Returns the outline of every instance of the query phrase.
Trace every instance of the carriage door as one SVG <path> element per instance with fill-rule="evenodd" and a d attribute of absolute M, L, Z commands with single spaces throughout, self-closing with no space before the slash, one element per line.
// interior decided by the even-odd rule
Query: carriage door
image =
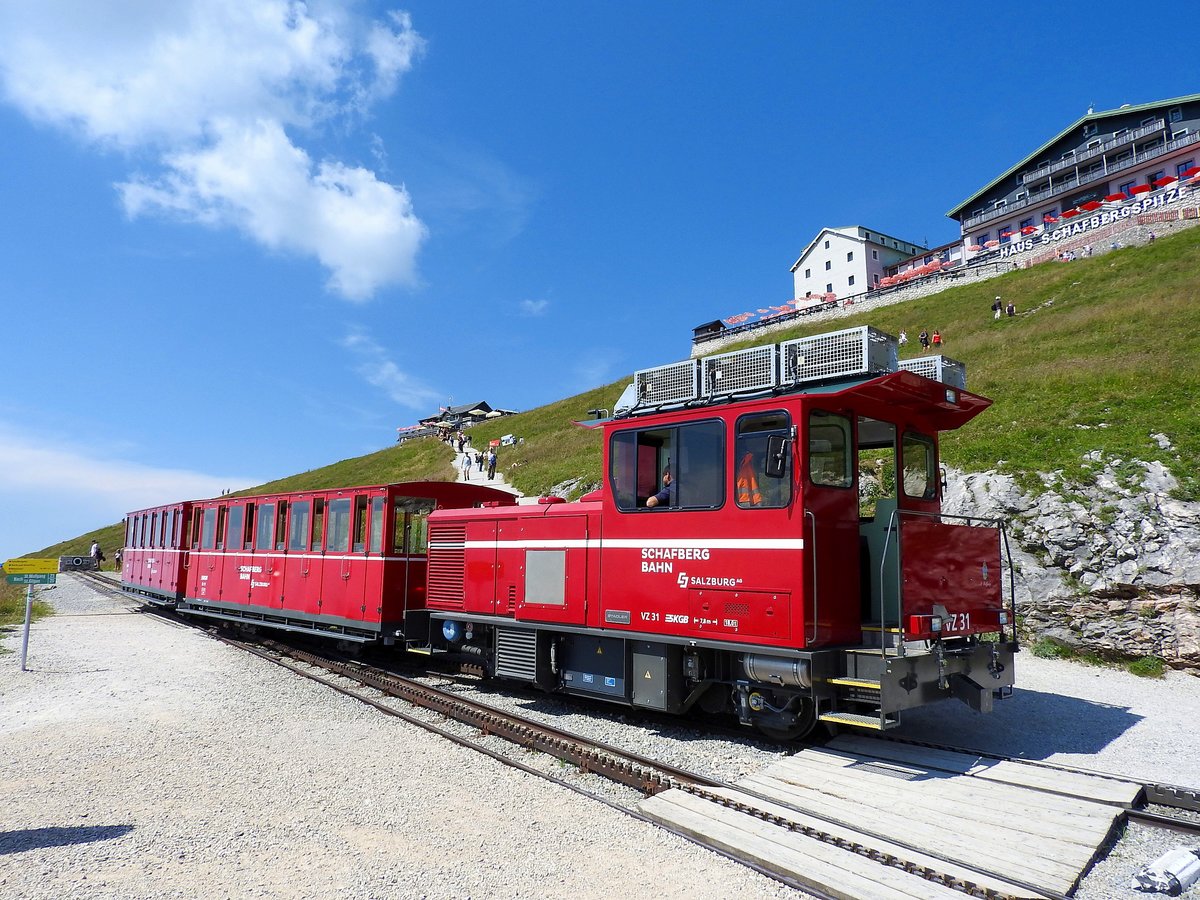
<path fill-rule="evenodd" d="M 861 416 L 858 421 L 858 439 L 859 511 L 862 554 L 861 571 L 862 584 L 861 609 L 864 630 L 876 634 L 882 629 L 896 628 L 899 621 L 899 542 L 897 429 L 895 424 Z"/>
<path fill-rule="evenodd" d="M 338 497 L 329 499 L 323 561 L 321 608 L 323 614 L 359 621 L 365 618 L 366 522 L 367 497 L 363 496 L 351 497 Z"/>
<path fill-rule="evenodd" d="M 859 550 L 858 503 L 855 488 L 855 447 L 852 418 L 814 409 L 807 417 L 805 447 L 807 480 L 804 489 L 806 600 L 802 635 L 793 627 L 793 637 L 802 638 L 805 644 L 857 641 L 860 637 L 859 606 Z"/>

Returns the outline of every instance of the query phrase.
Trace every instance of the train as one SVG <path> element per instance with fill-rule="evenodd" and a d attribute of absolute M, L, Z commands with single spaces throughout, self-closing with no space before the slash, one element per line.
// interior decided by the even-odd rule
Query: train
<path fill-rule="evenodd" d="M 868 325 L 639 370 L 614 407 L 579 425 L 602 430 L 602 484 L 573 502 L 554 496 L 527 498 L 468 482 L 416 482 L 186 501 L 128 513 L 121 576 L 123 588 L 188 616 L 254 629 L 277 629 L 425 655 L 470 658 L 488 677 L 670 714 L 726 714 L 774 739 L 797 740 L 818 728 L 881 731 L 899 726 L 903 711 L 954 698 L 983 713 L 1012 692 L 1017 638 L 1013 567 L 1003 520 L 942 511 L 945 476 L 939 458 L 939 435 L 964 426 L 992 404 L 966 389 L 965 366 L 945 356 L 924 356 L 899 362 L 896 338 Z"/>

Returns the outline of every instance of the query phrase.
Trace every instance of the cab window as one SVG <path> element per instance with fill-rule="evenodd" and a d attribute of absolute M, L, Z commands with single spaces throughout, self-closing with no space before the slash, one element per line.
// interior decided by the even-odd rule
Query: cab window
<path fill-rule="evenodd" d="M 902 442 L 902 485 L 905 496 L 923 500 L 934 500 L 937 494 L 937 475 L 936 452 L 932 438 L 914 433 L 905 433 Z"/>
<path fill-rule="evenodd" d="M 613 435 L 610 447 L 610 482 L 618 508 L 627 511 L 650 509 L 713 509 L 722 505 L 724 493 L 724 422 L 716 420 L 671 427 L 621 431 Z"/>
<path fill-rule="evenodd" d="M 774 412 L 742 417 L 736 424 L 734 494 L 737 505 L 742 508 L 778 508 L 786 506 L 791 502 L 792 488 L 792 464 L 790 451 L 791 423 L 786 411 Z M 775 457 L 773 465 L 768 465 L 769 457 Z"/>
<path fill-rule="evenodd" d="M 851 465 L 851 422 L 846 417 L 815 410 L 809 417 L 808 438 L 808 469 L 809 479 L 814 486 L 846 488 L 853 485 L 853 473 Z"/>

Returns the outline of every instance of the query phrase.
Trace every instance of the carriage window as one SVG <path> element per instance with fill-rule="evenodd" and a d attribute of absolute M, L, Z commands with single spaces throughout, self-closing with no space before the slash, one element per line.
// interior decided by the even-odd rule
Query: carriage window
<path fill-rule="evenodd" d="M 224 549 L 225 545 L 226 531 L 225 532 L 227 513 L 227 508 L 223 506 L 218 509 L 217 525 L 216 532 L 217 540 L 216 549 Z"/>
<path fill-rule="evenodd" d="M 407 553 L 412 554 L 426 554 L 428 550 L 428 512 L 409 513 L 406 529 L 407 533 Z"/>
<path fill-rule="evenodd" d="M 286 525 L 288 502 L 281 499 L 278 504 L 276 512 L 274 532 L 275 550 L 284 550 L 286 547 L 285 537 L 286 533 Z"/>
<path fill-rule="evenodd" d="M 169 510 L 164 514 L 163 527 L 163 537 L 162 546 L 174 548 L 178 546 L 175 533 L 175 510 Z"/>
<path fill-rule="evenodd" d="M 737 505 L 743 508 L 780 508 L 790 504 L 792 491 L 792 469 L 791 454 L 787 452 L 791 434 L 790 420 L 786 412 L 777 411 L 770 413 L 744 417 L 738 421 L 735 454 L 734 488 Z M 770 470 L 778 473 L 782 464 L 782 474 L 768 475 L 768 452 L 784 455 Z M 770 442 L 773 435 L 778 439 Z"/>
<path fill-rule="evenodd" d="M 273 549 L 274 543 L 275 505 L 271 503 L 262 504 L 257 525 L 255 549 L 268 551 Z"/>
<path fill-rule="evenodd" d="M 209 508 L 202 511 L 201 549 L 206 550 L 214 549 L 216 540 L 217 508 Z"/>
<path fill-rule="evenodd" d="M 427 516 L 435 507 L 435 502 L 429 499 L 417 498 L 397 498 L 394 502 L 394 520 L 393 553 L 422 554 L 427 553 L 428 539 Z"/>
<path fill-rule="evenodd" d="M 331 500 L 329 504 L 329 518 L 326 545 L 327 551 L 343 553 L 349 551 L 350 527 L 350 499 L 341 499 Z"/>
<path fill-rule="evenodd" d="M 242 548 L 245 506 L 240 505 L 230 506 L 228 517 L 227 548 L 236 550 Z"/>
<path fill-rule="evenodd" d="M 149 537 L 149 544 L 152 548 L 156 546 L 156 539 L 158 531 L 158 520 L 159 514 L 156 512 L 151 515 L 151 523 Z"/>
<path fill-rule="evenodd" d="M 325 502 L 324 498 L 318 498 L 313 501 L 313 514 L 310 547 L 315 550 L 319 550 L 322 545 L 324 520 Z"/>
<path fill-rule="evenodd" d="M 371 499 L 371 518 L 369 542 L 369 552 L 376 553 L 381 553 L 384 522 L 385 497 L 376 497 Z"/>
<path fill-rule="evenodd" d="M 808 440 L 808 459 L 809 479 L 815 486 L 847 488 L 853 484 L 853 474 L 851 466 L 851 426 L 848 418 L 814 410 L 809 419 Z"/>
<path fill-rule="evenodd" d="M 243 549 L 248 550 L 252 549 L 253 545 L 253 538 L 255 526 L 255 504 L 252 502 L 247 502 L 245 509 L 244 536 L 243 545 Z"/>
<path fill-rule="evenodd" d="M 366 545 L 367 519 L 367 508 L 368 498 L 364 496 L 356 496 L 354 502 L 354 539 L 353 548 L 354 552 L 364 552 Z"/>
<path fill-rule="evenodd" d="M 912 433 L 905 433 L 902 446 L 903 471 L 903 490 L 906 496 L 926 500 L 936 499 L 937 487 L 936 454 L 933 441 L 928 437 Z"/>
<path fill-rule="evenodd" d="M 149 515 L 143 514 L 140 525 L 139 534 L 139 547 L 146 548 L 148 545 L 146 541 L 147 536 L 146 533 L 148 525 Z M 199 511 L 197 511 L 197 516 L 199 515 Z"/>
<path fill-rule="evenodd" d="M 311 516 L 310 501 L 298 501 L 291 504 L 292 509 L 288 533 L 287 547 L 288 551 L 304 551 L 308 549 L 308 545 Z"/>
<path fill-rule="evenodd" d="M 610 482 L 619 509 L 630 511 L 637 509 L 708 509 L 720 507 L 724 497 L 724 422 L 717 420 L 666 428 L 622 431 L 614 434 L 610 449 Z"/>

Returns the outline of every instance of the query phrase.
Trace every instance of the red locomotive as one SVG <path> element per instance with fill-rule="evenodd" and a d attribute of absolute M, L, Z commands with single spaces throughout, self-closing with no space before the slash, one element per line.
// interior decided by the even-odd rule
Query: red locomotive
<path fill-rule="evenodd" d="M 360 639 L 401 640 L 411 649 L 472 653 L 490 674 L 552 690 L 671 712 L 727 710 L 771 736 L 799 737 L 821 722 L 882 730 L 898 724 L 900 711 L 953 696 L 984 712 L 1011 691 L 1016 643 L 1011 575 L 1005 592 L 1002 522 L 942 514 L 938 434 L 962 426 L 991 403 L 967 391 L 961 365 L 939 356 L 897 363 L 896 339 L 866 326 L 637 372 L 612 419 L 604 420 L 604 485 L 573 503 L 550 497 L 525 505 L 469 485 L 439 485 L 465 492 L 439 496 L 426 484 L 317 493 L 324 501 L 324 529 L 295 499 L 243 498 L 194 503 L 185 592 L 173 598 L 182 611 Z M 379 539 L 406 531 L 396 496 L 425 497 L 429 543 Z M 276 520 L 274 541 L 247 552 L 249 508 Z M 282 578 L 277 608 L 254 591 L 259 570 Z M 383 579 L 354 575 L 358 553 L 364 568 L 407 573 Z M 126 581 L 137 556 L 126 550 Z"/>

